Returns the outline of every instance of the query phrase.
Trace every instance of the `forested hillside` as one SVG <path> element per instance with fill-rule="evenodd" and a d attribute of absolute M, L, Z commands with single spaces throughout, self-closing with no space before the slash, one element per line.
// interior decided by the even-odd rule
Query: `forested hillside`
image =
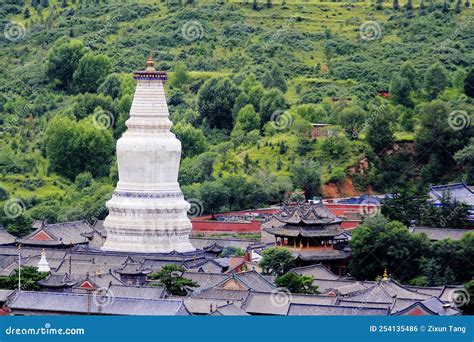
<path fill-rule="evenodd" d="M 416 188 L 424 192 L 428 184 L 455 181 L 474 182 L 474 131 L 472 122 L 474 87 L 474 13 L 468 1 L 417 1 L 337 2 L 303 1 L 201 1 L 27 0 L 5 0 L 0 3 L 1 23 L 4 34 L 0 36 L 0 190 L 1 223 L 12 233 L 22 235 L 28 233 L 33 219 L 60 221 L 106 217 L 105 202 L 110 196 L 116 182 L 115 143 L 124 130 L 134 91 L 133 70 L 144 69 L 147 56 L 153 55 L 157 69 L 168 71 L 167 96 L 175 132 L 184 145 L 179 181 L 187 198 L 199 199 L 205 212 L 256 207 L 280 202 L 286 198 L 350 195 L 359 192 L 384 192 Z M 310 138 L 313 123 L 327 124 L 317 139 Z"/>

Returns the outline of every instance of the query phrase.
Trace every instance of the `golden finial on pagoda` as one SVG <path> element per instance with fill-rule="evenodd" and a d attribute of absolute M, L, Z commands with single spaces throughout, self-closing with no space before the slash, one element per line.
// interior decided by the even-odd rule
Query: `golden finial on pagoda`
<path fill-rule="evenodd" d="M 385 268 L 384 271 L 382 279 L 382 281 L 387 281 L 389 280 L 388 271 L 387 273 L 387 268 Z"/>
<path fill-rule="evenodd" d="M 152 56 L 150 55 L 147 60 L 147 66 L 146 70 L 155 70 L 154 65 L 154 61 Z"/>

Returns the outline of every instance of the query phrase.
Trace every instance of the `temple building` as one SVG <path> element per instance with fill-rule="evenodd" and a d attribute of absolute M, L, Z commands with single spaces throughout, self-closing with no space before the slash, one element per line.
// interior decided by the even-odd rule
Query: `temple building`
<path fill-rule="evenodd" d="M 322 203 L 310 204 L 286 205 L 268 221 L 262 224 L 262 230 L 275 236 L 275 245 L 288 248 L 295 258 L 297 263 L 302 266 L 317 263 L 322 263 L 332 271 L 340 275 L 345 275 L 347 263 L 350 253 L 347 244 L 349 237 L 340 226 L 342 220 L 330 212 Z"/>
<path fill-rule="evenodd" d="M 152 58 L 147 60 L 147 69 L 133 73 L 137 84 L 130 112 L 130 117 L 126 122 L 127 130 L 117 142 L 117 157 L 119 180 L 112 197 L 106 205 L 110 212 L 103 223 L 108 236 L 101 250 L 108 251 L 137 252 L 148 253 L 187 252 L 195 250 L 188 239 L 192 224 L 186 214 L 190 206 L 184 198 L 177 180 L 181 154 L 181 143 L 170 130 L 172 123 L 170 119 L 164 89 L 164 82 L 167 78 L 166 72 L 156 70 Z"/>

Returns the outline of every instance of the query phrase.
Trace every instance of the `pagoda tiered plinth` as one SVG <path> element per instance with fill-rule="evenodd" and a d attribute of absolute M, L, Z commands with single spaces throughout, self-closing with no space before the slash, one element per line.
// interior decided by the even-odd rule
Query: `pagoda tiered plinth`
<path fill-rule="evenodd" d="M 110 212 L 105 220 L 104 227 L 107 232 L 107 238 L 102 249 L 109 251 L 140 252 L 147 253 L 187 252 L 195 250 L 189 241 L 189 234 L 191 230 L 191 223 L 187 215 L 189 205 L 184 198 L 177 180 L 181 154 L 181 143 L 170 130 L 171 124 L 164 90 L 165 72 L 155 70 L 153 60 L 149 59 L 145 70 L 134 72 L 134 79 L 138 82 L 130 112 L 130 117 L 126 122 L 127 130 L 117 142 L 117 157 L 119 180 L 112 197 L 106 205 Z"/>

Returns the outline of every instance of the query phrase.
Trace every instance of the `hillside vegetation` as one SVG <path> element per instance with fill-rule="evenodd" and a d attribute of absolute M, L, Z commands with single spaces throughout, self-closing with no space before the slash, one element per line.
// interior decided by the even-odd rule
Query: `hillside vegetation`
<path fill-rule="evenodd" d="M 196 1 L 30 0 L 7 0 L 0 3 L 1 23 L 5 33 L 0 38 L 0 197 L 1 222 L 11 233 L 25 235 L 33 218 L 53 222 L 81 219 L 96 220 L 106 216 L 105 202 L 110 196 L 118 177 L 115 161 L 115 142 L 123 132 L 134 92 L 133 70 L 144 69 L 147 56 L 153 55 L 157 69 L 168 70 L 167 95 L 175 132 L 184 146 L 179 180 L 187 199 L 198 204 L 197 213 L 255 207 L 292 199 L 311 198 L 324 195 L 347 195 L 366 191 L 385 192 L 417 186 L 425 192 L 427 184 L 474 180 L 473 78 L 474 37 L 473 14 L 469 1 L 346 2 L 294 1 Z M 323 137 L 311 139 L 311 123 L 328 123 Z"/>

